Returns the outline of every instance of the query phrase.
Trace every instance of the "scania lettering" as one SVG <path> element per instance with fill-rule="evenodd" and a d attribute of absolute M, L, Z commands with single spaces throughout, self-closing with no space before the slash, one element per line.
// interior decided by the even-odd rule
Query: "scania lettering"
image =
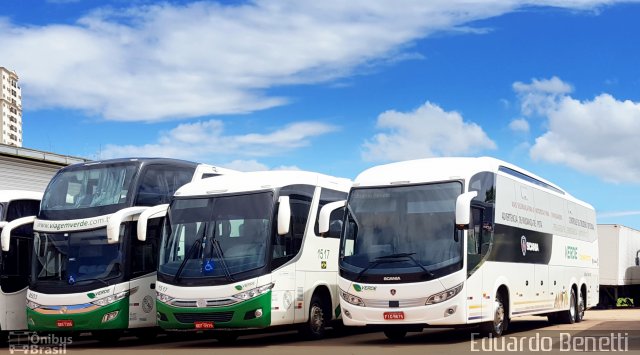
<path fill-rule="evenodd" d="M 212 336 L 222 341 L 236 340 L 240 329 L 297 324 L 306 335 L 317 339 L 324 335 L 325 325 L 341 316 L 337 288 L 337 255 L 343 210 L 338 210 L 326 219 L 334 225 L 323 235 L 316 233 L 319 207 L 345 199 L 351 181 L 308 172 L 295 171 L 247 172 L 235 176 L 220 176 L 215 182 L 204 180 L 185 185 L 177 193 L 169 206 L 158 207 L 158 213 L 140 216 L 139 227 L 157 217 L 166 215 L 160 252 L 157 293 L 157 310 L 160 327 L 170 330 L 194 330 L 211 329 Z M 145 231 L 139 229 L 139 236 L 145 236 Z"/>
<path fill-rule="evenodd" d="M 158 159 L 119 159 L 77 164 L 63 168 L 52 178 L 45 192 L 38 214 L 24 223 L 33 223 L 33 251 L 31 261 L 31 279 L 26 299 L 28 328 L 33 331 L 90 331 L 103 340 L 111 340 L 119 337 L 125 329 L 132 329 L 132 333 L 142 337 L 154 335 L 156 323 L 155 292 L 158 245 L 160 234 L 160 224 L 148 226 L 149 235 L 143 243 L 136 238 L 136 217 L 152 206 L 167 202 L 180 186 L 207 176 L 219 175 L 226 172 L 212 166 L 177 160 Z M 2 238 L 13 239 L 12 232 L 4 228 Z"/>
<path fill-rule="evenodd" d="M 506 330 L 512 317 L 527 315 L 547 315 L 550 322 L 581 322 L 586 308 L 597 305 L 598 299 L 598 247 L 594 209 L 553 184 L 516 166 L 491 158 L 478 158 L 436 158 L 395 163 L 367 169 L 357 177 L 348 197 L 339 257 L 339 285 L 344 323 L 349 326 L 389 325 L 384 333 L 391 339 L 403 338 L 407 331 L 418 331 L 428 326 L 479 325 L 485 334 L 499 336 Z M 320 214 L 327 217 L 333 208 L 342 208 L 346 202 L 340 202 Z M 577 248 L 581 253 L 577 259 L 567 248 Z M 327 229 L 327 221 L 320 220 L 321 232 Z"/>
<path fill-rule="evenodd" d="M 26 314 L 24 308 L 24 301 L 26 296 L 30 271 L 29 257 L 32 249 L 33 236 L 30 226 L 15 229 L 15 238 L 3 240 L 2 244 L 10 245 L 9 250 L 0 252 L 0 343 L 6 342 L 8 336 L 6 332 L 18 330 L 23 330 L 27 329 Z M 0 190 L 0 231 L 12 223 L 19 224 L 21 218 L 31 216 L 38 212 L 40 201 L 42 197 L 42 193 L 30 191 L 14 190 Z"/>

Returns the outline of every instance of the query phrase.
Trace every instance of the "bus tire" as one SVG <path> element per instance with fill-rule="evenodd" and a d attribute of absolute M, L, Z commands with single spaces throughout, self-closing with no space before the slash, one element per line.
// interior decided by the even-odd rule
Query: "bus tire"
<path fill-rule="evenodd" d="M 576 293 L 573 287 L 571 288 L 570 299 L 569 301 L 570 305 L 569 310 L 563 311 L 559 313 L 558 317 L 561 323 L 567 324 L 571 324 L 575 323 L 576 319 L 577 312 L 576 310 L 577 306 L 577 302 Z"/>
<path fill-rule="evenodd" d="M 582 291 L 577 299 L 576 311 L 575 316 L 575 321 L 576 323 L 581 322 L 584 318 L 586 306 L 586 296 Z"/>
<path fill-rule="evenodd" d="M 384 335 L 391 341 L 395 342 L 400 341 L 404 339 L 407 333 L 407 330 L 402 328 L 388 328 L 384 330 Z"/>
<path fill-rule="evenodd" d="M 508 326 L 509 319 L 506 308 L 504 304 L 503 297 L 502 293 L 498 292 L 496 295 L 494 303 L 494 311 L 493 320 L 488 322 L 483 323 L 480 325 L 480 329 L 483 334 L 490 337 L 501 337 L 506 330 Z"/>
<path fill-rule="evenodd" d="M 325 335 L 327 322 L 326 317 L 326 312 L 327 308 L 324 303 L 322 298 L 318 295 L 314 294 L 311 300 L 309 308 L 309 317 L 307 323 L 303 324 L 302 332 L 305 337 L 310 340 L 318 340 L 324 338 Z"/>

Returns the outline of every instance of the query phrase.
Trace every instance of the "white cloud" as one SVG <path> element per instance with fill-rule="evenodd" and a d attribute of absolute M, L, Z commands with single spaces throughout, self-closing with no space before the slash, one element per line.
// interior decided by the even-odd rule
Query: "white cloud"
<path fill-rule="evenodd" d="M 517 132 L 528 133 L 530 129 L 530 128 L 529 124 L 527 120 L 523 118 L 513 119 L 509 124 L 509 127 L 512 131 Z"/>
<path fill-rule="evenodd" d="M 327 124 L 316 122 L 298 122 L 290 124 L 269 133 L 253 133 L 237 135 L 225 135 L 223 122 L 216 120 L 210 120 L 193 123 L 181 124 L 167 132 L 162 133 L 156 143 L 141 145 L 107 145 L 100 154 L 100 159 L 136 156 L 160 156 L 207 162 L 219 163 L 224 160 L 234 159 L 227 166 L 240 170 L 267 170 L 267 166 L 254 160 L 244 158 L 251 158 L 275 156 L 308 145 L 313 137 L 336 131 L 336 127 Z"/>
<path fill-rule="evenodd" d="M 560 98 L 555 106 L 545 108 L 546 112 L 548 131 L 536 139 L 530 151 L 530 155 L 534 159 L 565 165 L 582 172 L 597 176 L 607 181 L 640 183 L 640 154 L 638 154 L 638 132 L 640 132 L 640 103 L 627 100 L 621 101 L 608 94 L 602 94 L 591 100 L 581 101 L 568 96 Z"/>
<path fill-rule="evenodd" d="M 0 18 L 0 37 L 2 41 L 2 64 L 19 72 L 28 108 L 58 107 L 82 110 L 110 120 L 161 120 L 217 114 L 243 113 L 285 104 L 288 98 L 270 95 L 269 89 L 280 85 L 317 83 L 345 77 L 364 64 L 393 62 L 394 58 L 406 58 L 412 42 L 436 32 L 457 30 L 472 33 L 483 33 L 487 30 L 468 28 L 472 21 L 497 16 L 529 5 L 545 5 L 576 9 L 590 9 L 611 2 L 607 0 L 576 1 L 536 1 L 500 0 L 475 1 L 463 0 L 439 1 L 407 0 L 400 6 L 394 0 L 312 1 L 280 0 L 257 0 L 246 3 L 229 5 L 207 1 L 184 4 L 130 5 L 126 8 L 96 10 L 72 24 L 18 25 Z"/>
<path fill-rule="evenodd" d="M 376 127 L 384 132 L 377 134 L 363 144 L 363 159 L 371 161 L 393 161 L 438 156 L 465 155 L 488 149 L 495 149 L 496 145 L 486 134 L 480 126 L 471 122 L 465 122 L 460 114 L 454 111 L 447 112 L 438 106 L 429 102 L 428 102 L 411 112 L 405 113 L 392 110 L 379 114 Z"/>
<path fill-rule="evenodd" d="M 248 160 L 243 160 L 238 159 L 221 165 L 226 168 L 245 172 L 254 171 L 277 170 L 301 170 L 298 166 L 278 166 L 271 168 L 265 164 L 261 163 L 254 159 Z"/>
<path fill-rule="evenodd" d="M 529 85 L 521 82 L 514 82 L 513 88 L 520 100 L 522 113 L 526 116 L 530 116 L 535 114 L 540 115 L 544 115 L 549 110 L 556 106 L 559 100 L 567 94 L 571 93 L 573 89 L 571 85 L 554 76 L 549 79 L 533 79 Z"/>

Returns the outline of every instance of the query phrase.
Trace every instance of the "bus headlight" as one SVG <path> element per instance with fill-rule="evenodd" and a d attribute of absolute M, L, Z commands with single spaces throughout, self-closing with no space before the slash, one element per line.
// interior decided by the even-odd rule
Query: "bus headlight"
<path fill-rule="evenodd" d="M 100 307 L 108 305 L 120 300 L 128 296 L 129 292 L 128 290 L 115 294 L 116 295 L 111 295 L 95 301 L 91 302 L 91 303 Z"/>
<path fill-rule="evenodd" d="M 430 305 L 440 303 L 452 298 L 456 296 L 461 291 L 463 287 L 463 283 L 462 283 L 454 287 L 428 297 L 424 305 Z"/>
<path fill-rule="evenodd" d="M 156 294 L 157 300 L 163 303 L 168 303 L 172 301 L 173 299 L 173 297 L 171 297 L 163 293 L 156 291 Z"/>
<path fill-rule="evenodd" d="M 258 296 L 264 294 L 270 290 L 274 287 L 274 283 L 271 283 L 266 285 L 262 286 L 256 288 L 241 292 L 232 296 L 233 297 L 242 300 L 247 300 Z"/>
<path fill-rule="evenodd" d="M 30 309 L 36 309 L 41 307 L 41 305 L 34 302 L 30 300 L 27 300 L 26 302 L 26 306 Z"/>
<path fill-rule="evenodd" d="M 353 295 L 340 289 L 340 294 L 342 299 L 351 304 L 359 306 L 364 307 L 365 305 L 363 301 L 360 297 Z"/>

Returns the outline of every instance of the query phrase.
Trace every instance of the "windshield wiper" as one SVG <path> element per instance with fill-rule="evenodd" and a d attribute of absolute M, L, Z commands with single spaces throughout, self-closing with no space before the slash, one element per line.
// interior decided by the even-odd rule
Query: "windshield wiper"
<path fill-rule="evenodd" d="M 102 279 L 96 278 L 86 278 L 88 279 L 83 279 L 75 282 L 74 285 L 80 283 L 84 283 L 89 282 L 98 281 L 106 286 L 111 286 L 109 283 Z"/>
<path fill-rule="evenodd" d="M 416 254 L 417 253 L 414 252 L 410 253 L 396 253 L 375 258 L 377 259 L 391 259 L 404 258 L 408 258 L 411 260 L 418 266 L 428 275 L 433 278 L 435 275 L 417 260 L 412 256 Z"/>
<path fill-rule="evenodd" d="M 223 251 L 218 239 L 216 238 L 215 234 L 216 232 L 214 228 L 214 232 L 211 237 L 211 249 L 216 251 L 218 255 L 220 262 L 222 265 L 223 271 L 228 281 L 233 282 L 235 281 L 230 272 L 225 260 Z M 217 227 L 217 222 L 216 224 L 214 220 L 214 222 Z"/>
<path fill-rule="evenodd" d="M 355 281 L 358 282 L 364 274 L 365 272 L 378 265 L 384 263 L 389 263 L 400 262 L 404 260 L 386 259 L 384 259 L 376 258 L 376 260 L 370 262 L 370 264 L 365 267 L 362 271 L 360 271 L 356 277 Z"/>
<path fill-rule="evenodd" d="M 197 239 L 192 245 L 186 254 L 184 259 L 180 265 L 173 280 L 174 283 L 179 281 L 180 280 L 180 276 L 186 264 L 187 263 L 196 247 L 201 245 L 202 241 L 205 237 L 208 224 L 205 224 L 204 227 L 203 236 Z"/>

